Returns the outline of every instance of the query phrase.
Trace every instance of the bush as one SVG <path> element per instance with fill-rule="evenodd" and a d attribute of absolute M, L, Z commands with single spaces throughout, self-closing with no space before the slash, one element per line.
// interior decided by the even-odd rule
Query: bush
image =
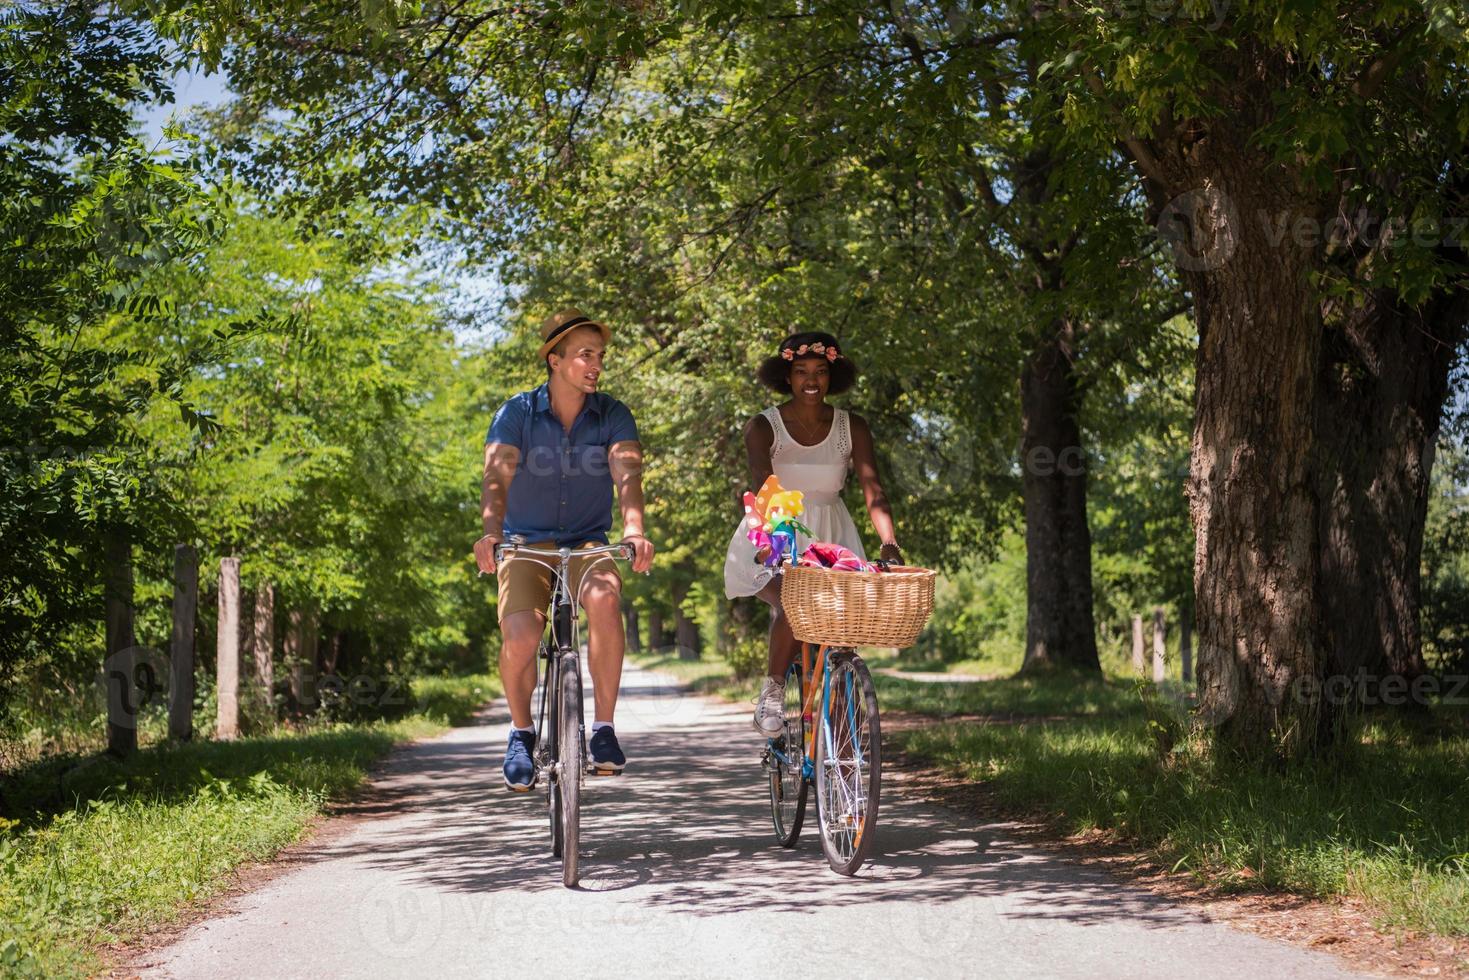
<path fill-rule="evenodd" d="M 764 673 L 768 660 L 768 642 L 764 636 L 751 636 L 727 645 L 722 652 L 723 658 L 731 669 L 736 679 L 743 680 Z"/>

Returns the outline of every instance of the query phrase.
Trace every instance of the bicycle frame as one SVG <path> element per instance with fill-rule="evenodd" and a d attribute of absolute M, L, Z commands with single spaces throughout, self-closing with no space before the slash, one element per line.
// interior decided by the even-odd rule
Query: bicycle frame
<path fill-rule="evenodd" d="M 831 666 L 828 654 L 852 648 L 801 643 L 802 712 L 805 731 L 800 768 L 803 780 L 814 779 L 815 738 L 818 730 L 826 731 L 829 739 L 829 727 L 816 724 L 816 708 L 819 702 L 823 716 L 830 702 Z M 788 767 L 794 769 L 793 762 L 776 747 L 774 739 L 769 739 L 769 751 Z M 849 713 L 854 711 L 850 696 L 846 701 Z M 820 686 L 815 682 L 818 670 L 821 678 Z M 849 722 L 855 725 L 855 720 L 849 717 Z M 828 743 L 828 751 L 834 747 Z"/>
<path fill-rule="evenodd" d="M 809 781 L 814 777 L 814 759 L 815 733 L 819 726 L 814 723 L 818 692 L 814 682 L 813 659 L 822 676 L 820 694 L 823 711 L 830 702 L 831 669 L 828 654 L 854 649 L 846 646 L 817 645 L 801 641 L 802 710 L 805 733 L 801 768 L 802 778 Z M 775 747 L 774 739 L 768 739 L 769 749 L 781 762 L 791 768 L 789 759 Z M 849 721 L 855 728 L 855 710 L 849 689 L 845 702 L 848 707 Z M 879 558 L 875 563 L 885 569 L 897 563 Z M 860 753 L 860 746 L 856 746 L 859 763 L 863 757 Z M 828 743 L 827 747 L 830 751 L 833 747 Z"/>
<path fill-rule="evenodd" d="M 795 847 L 806 815 L 809 788 L 814 786 L 822 850 L 831 869 L 850 877 L 869 859 L 879 806 L 882 756 L 876 692 L 869 670 L 852 645 L 801 642 L 799 665 L 787 669 L 787 686 L 781 698 L 782 731 L 767 738 L 762 763 L 767 773 L 773 829 L 782 847 Z M 789 675 L 799 672 L 800 680 L 792 687 Z M 793 738 L 797 722 L 802 732 L 798 742 Z"/>

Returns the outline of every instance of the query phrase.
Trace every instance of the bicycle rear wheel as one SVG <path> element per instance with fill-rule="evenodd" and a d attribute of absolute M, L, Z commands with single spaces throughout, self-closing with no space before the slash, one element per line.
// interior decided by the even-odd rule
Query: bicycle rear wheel
<path fill-rule="evenodd" d="M 877 821 L 881 775 L 881 736 L 876 696 L 870 673 L 861 658 L 852 652 L 831 654 L 831 675 L 817 723 L 815 761 L 817 815 L 823 852 L 832 869 L 843 875 L 854 875 L 871 851 Z"/>
<path fill-rule="evenodd" d="M 768 756 L 769 788 L 773 826 L 777 839 L 783 847 L 792 848 L 798 840 L 806 810 L 809 784 L 802 775 L 805 739 L 802 698 L 802 675 L 799 665 L 793 663 L 785 674 L 784 725 L 783 732 L 772 741 Z"/>
<path fill-rule="evenodd" d="M 560 689 L 560 728 L 558 738 L 558 783 L 561 806 L 560 818 L 563 885 L 573 888 L 579 881 L 579 802 L 585 764 L 582 734 L 581 680 L 574 653 L 563 654 Z M 569 666 L 565 661 L 572 657 Z"/>

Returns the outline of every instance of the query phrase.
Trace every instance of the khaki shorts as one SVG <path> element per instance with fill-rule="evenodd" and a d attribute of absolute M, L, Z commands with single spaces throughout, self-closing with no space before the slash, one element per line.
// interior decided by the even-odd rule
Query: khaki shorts
<path fill-rule="evenodd" d="M 498 620 L 502 623 L 509 614 L 529 610 L 546 614 L 552 596 L 556 558 L 541 556 L 527 556 L 503 561 L 498 568 Z M 570 587 L 573 595 L 578 595 L 587 572 L 597 569 L 614 576 L 619 590 L 622 582 L 616 561 L 609 555 L 590 559 L 573 557 L 569 565 Z M 554 542 L 539 542 L 526 545 L 535 548 L 555 548 Z M 579 549 L 600 547 L 602 543 L 593 541 L 579 545 Z"/>

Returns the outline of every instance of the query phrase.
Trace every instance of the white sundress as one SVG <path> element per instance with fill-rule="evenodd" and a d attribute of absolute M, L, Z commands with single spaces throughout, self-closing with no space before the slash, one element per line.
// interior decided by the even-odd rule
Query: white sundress
<path fill-rule="evenodd" d="M 836 409 L 827 437 L 817 445 L 805 446 L 795 440 L 785 427 L 778 408 L 772 406 L 761 413 L 771 425 L 774 435 L 771 453 L 773 471 L 784 489 L 802 491 L 805 512 L 797 519 L 811 529 L 815 540 L 839 544 L 849 549 L 865 560 L 865 552 L 857 529 L 840 496 L 851 462 L 852 444 L 848 411 Z M 730 541 L 724 567 L 726 596 L 732 598 L 756 595 L 779 571 L 755 562 L 756 547 L 748 538 L 742 517 Z M 798 532 L 796 554 L 800 555 L 813 539 Z"/>

